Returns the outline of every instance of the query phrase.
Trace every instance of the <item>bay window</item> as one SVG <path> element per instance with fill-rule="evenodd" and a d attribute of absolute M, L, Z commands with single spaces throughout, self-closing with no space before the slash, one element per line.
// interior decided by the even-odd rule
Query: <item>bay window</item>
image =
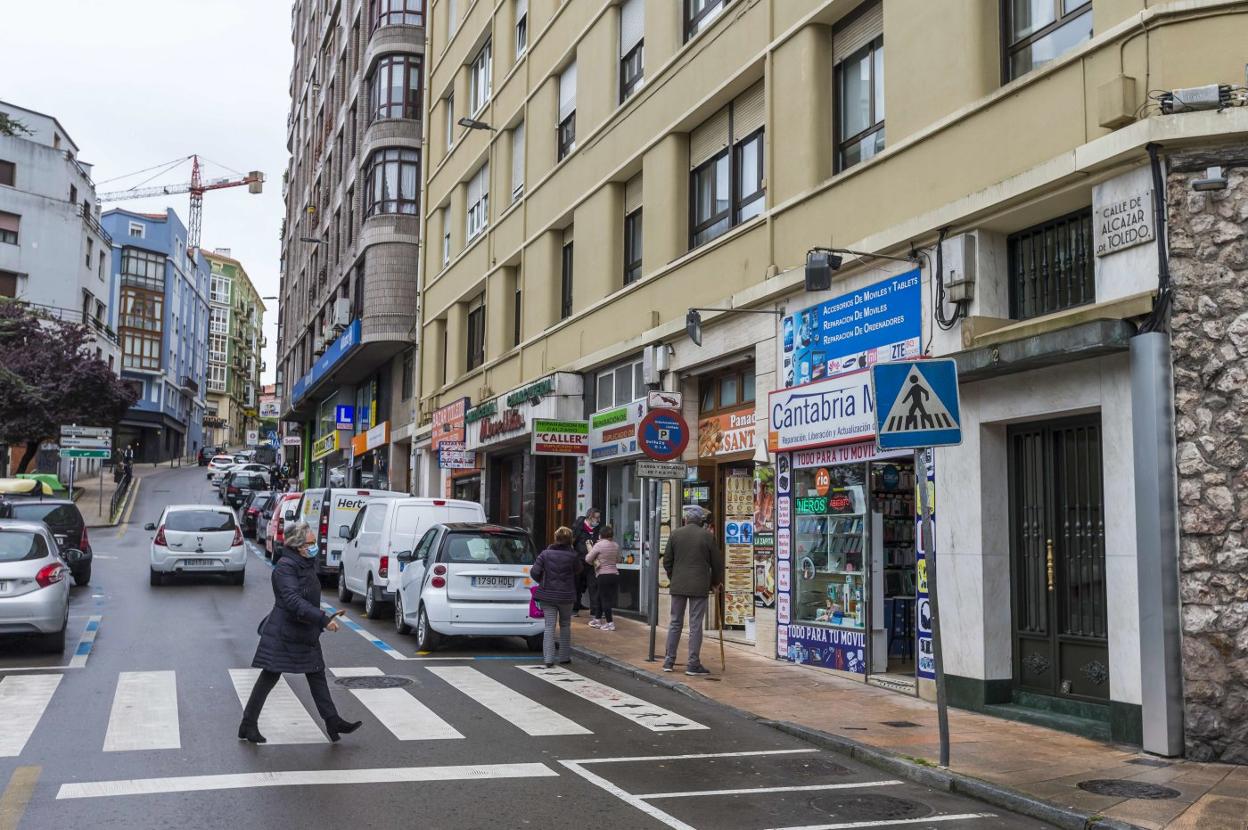
<path fill-rule="evenodd" d="M 424 0 L 372 0 L 371 7 L 371 16 L 374 28 L 392 25 L 401 25 L 424 26 Z"/>
<path fill-rule="evenodd" d="M 371 120 L 390 119 L 417 119 L 421 118 L 422 80 L 422 60 L 420 56 L 391 54 L 384 56 L 377 61 L 371 80 Z"/>
<path fill-rule="evenodd" d="M 414 215 L 418 213 L 420 190 L 420 151 L 406 148 L 388 148 L 375 151 L 371 154 L 367 163 L 365 217 L 383 214 L 405 214 Z"/>

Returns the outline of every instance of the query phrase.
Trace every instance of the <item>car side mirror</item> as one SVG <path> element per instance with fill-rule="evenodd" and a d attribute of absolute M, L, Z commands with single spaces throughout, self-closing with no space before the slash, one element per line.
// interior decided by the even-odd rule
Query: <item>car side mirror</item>
<path fill-rule="evenodd" d="M 396 553 L 396 557 L 397 561 L 405 563 L 411 562 L 415 560 L 414 552 L 411 550 L 404 550 Z"/>
<path fill-rule="evenodd" d="M 144 527 L 144 531 L 154 531 L 158 528 L 155 523 L 147 523 Z"/>
<path fill-rule="evenodd" d="M 295 515 L 293 510 L 288 510 L 284 512 L 283 517 L 286 521 L 291 521 L 295 519 Z"/>
<path fill-rule="evenodd" d="M 70 548 L 63 551 L 63 556 L 67 563 L 72 564 L 78 564 L 84 556 L 83 551 L 75 548 Z"/>
<path fill-rule="evenodd" d="M 341 525 L 338 530 L 338 537 L 344 539 L 350 539 L 350 529 L 348 525 Z"/>

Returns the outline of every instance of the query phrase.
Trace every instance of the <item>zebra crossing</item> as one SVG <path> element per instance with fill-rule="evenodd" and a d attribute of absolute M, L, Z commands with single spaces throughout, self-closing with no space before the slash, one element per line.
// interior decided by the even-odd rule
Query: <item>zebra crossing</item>
<path fill-rule="evenodd" d="M 492 716 L 531 737 L 592 736 L 594 731 L 564 711 L 565 694 L 596 705 L 619 717 L 619 723 L 655 732 L 708 729 L 702 724 L 563 667 L 548 669 L 534 665 L 508 667 L 501 679 L 471 666 L 418 666 L 416 676 L 429 675 L 432 681 L 418 684 L 421 696 L 406 686 L 383 688 L 337 687 L 337 695 L 350 694 L 397 741 L 452 741 L 466 739 L 464 734 L 434 709 L 458 707 L 460 695 L 479 707 L 481 720 Z M 117 675 L 101 751 L 111 753 L 182 749 L 178 679 L 176 671 L 125 671 Z M 55 710 L 55 698 L 63 678 L 62 673 L 7 675 L 0 677 L 0 712 L 4 713 L 6 728 L 0 731 L 0 758 L 18 757 L 27 749 L 41 722 Z M 318 717 L 296 694 L 284 675 L 270 693 L 258 725 L 268 742 L 262 748 L 329 742 Z M 260 670 L 250 668 L 228 669 L 228 678 L 238 698 L 240 714 Z M 328 667 L 330 679 L 384 677 L 382 669 L 372 666 Z M 532 687 L 527 678 L 537 678 L 563 691 L 541 696 L 540 689 L 516 689 L 507 680 Z M 232 739 L 232 725 L 220 733 Z"/>

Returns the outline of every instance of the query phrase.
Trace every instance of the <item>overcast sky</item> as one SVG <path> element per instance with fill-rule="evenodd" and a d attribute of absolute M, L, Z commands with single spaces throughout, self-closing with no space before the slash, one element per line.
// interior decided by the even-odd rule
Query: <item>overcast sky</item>
<path fill-rule="evenodd" d="M 202 247 L 229 248 L 242 263 L 262 296 L 277 295 L 280 263 L 279 230 L 284 211 L 280 180 L 287 161 L 285 130 L 291 60 L 288 0 L 63 0 L 52 4 L 27 0 L 2 0 L 4 24 L 0 28 L 0 99 L 56 117 L 80 148 L 80 159 L 95 165 L 93 176 L 101 192 L 132 187 L 148 175 L 102 184 L 106 180 L 194 153 L 237 171 L 263 170 L 267 178 L 263 195 L 249 195 L 245 186 L 205 194 Z M 187 222 L 188 195 L 115 203 L 129 209 L 160 213 L 169 205 Z M 276 301 L 266 301 L 265 330 L 268 337 L 266 384 L 275 372 Z M 149 183 L 155 185 L 190 181 L 190 161 Z M 207 165 L 207 177 L 235 176 L 221 166 Z"/>

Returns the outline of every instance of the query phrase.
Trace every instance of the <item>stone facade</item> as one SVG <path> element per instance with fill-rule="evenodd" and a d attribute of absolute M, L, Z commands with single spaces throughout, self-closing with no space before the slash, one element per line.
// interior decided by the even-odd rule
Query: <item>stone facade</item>
<path fill-rule="evenodd" d="M 1233 164 L 1216 154 L 1172 159 L 1168 183 L 1170 259 L 1174 292 L 1171 324 L 1173 349 L 1180 526 L 1180 553 L 1186 753 L 1195 760 L 1248 763 L 1248 443 L 1248 207 L 1248 163 L 1226 169 L 1227 189 L 1202 193 L 1191 189 L 1192 180 L 1204 177 L 1206 164 Z"/>

